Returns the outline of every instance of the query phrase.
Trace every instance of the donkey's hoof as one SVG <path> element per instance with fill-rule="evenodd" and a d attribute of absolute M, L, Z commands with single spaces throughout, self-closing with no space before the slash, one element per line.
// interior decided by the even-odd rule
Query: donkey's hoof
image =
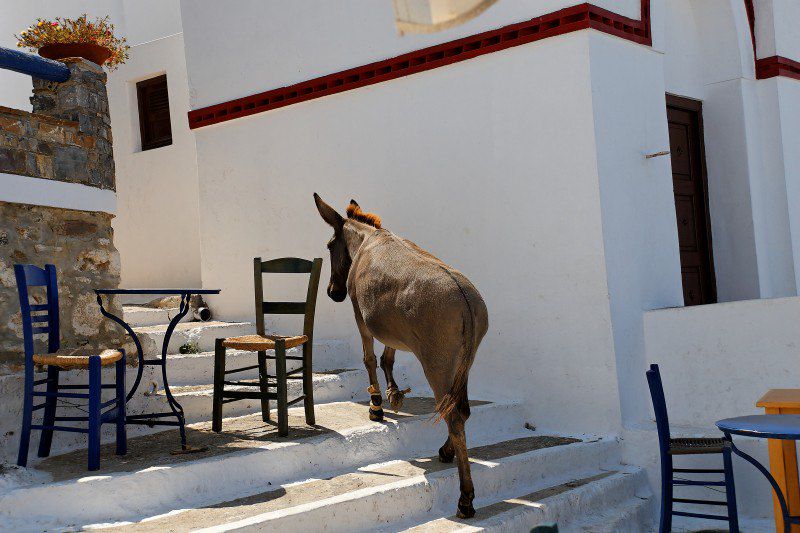
<path fill-rule="evenodd" d="M 371 407 L 369 410 L 369 418 L 371 421 L 378 422 L 383 421 L 384 415 L 383 409 L 381 408 L 374 410 Z"/>
<path fill-rule="evenodd" d="M 446 450 L 443 445 L 439 450 L 439 457 L 441 462 L 446 463 L 453 463 L 455 453 L 451 450 Z"/>
<path fill-rule="evenodd" d="M 395 413 L 399 412 L 404 402 L 404 398 L 407 393 L 411 391 L 410 388 L 402 390 L 396 387 L 387 388 L 387 397 L 390 403 L 391 407 Z"/>
<path fill-rule="evenodd" d="M 457 510 L 457 517 L 461 519 L 469 519 L 475 516 L 475 510 L 472 503 L 467 504 L 463 504 L 459 502 Z"/>

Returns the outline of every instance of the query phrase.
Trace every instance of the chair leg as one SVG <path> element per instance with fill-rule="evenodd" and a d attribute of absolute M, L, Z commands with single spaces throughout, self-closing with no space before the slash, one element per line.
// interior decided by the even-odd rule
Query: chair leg
<path fill-rule="evenodd" d="M 224 388 L 225 366 L 226 349 L 222 344 L 225 339 L 219 338 L 215 341 L 214 379 L 213 401 L 212 414 L 212 431 L 216 432 L 220 432 L 222 428 L 222 404 Z"/>
<path fill-rule="evenodd" d="M 99 470 L 100 456 L 100 431 L 101 425 L 100 416 L 101 390 L 101 361 L 99 356 L 90 356 L 89 361 L 89 392 L 88 415 L 88 470 Z"/>
<path fill-rule="evenodd" d="M 279 339 L 275 344 L 277 391 L 278 417 L 278 432 L 279 436 L 288 436 L 288 402 L 286 358 L 285 340 Z"/>
<path fill-rule="evenodd" d="M 303 345 L 303 388 L 306 423 L 311 426 L 315 425 L 315 416 L 313 392 L 313 378 L 312 351 L 311 339 Z"/>
<path fill-rule="evenodd" d="M 264 351 L 258 351 L 258 370 L 261 396 L 262 420 L 265 422 L 269 422 L 270 418 L 269 393 L 266 352 Z"/>
<path fill-rule="evenodd" d="M 30 362 L 26 362 L 23 402 L 22 425 L 20 435 L 20 441 L 17 464 L 22 467 L 27 467 L 27 459 L 30 442 L 30 434 L 32 421 L 33 403 L 33 369 Z"/>
<path fill-rule="evenodd" d="M 45 406 L 43 418 L 43 425 L 48 426 L 53 426 L 55 422 L 57 399 L 55 396 L 47 396 L 45 402 Z M 46 429 L 41 431 L 38 453 L 38 457 L 48 457 L 50 453 L 53 433 L 53 429 Z M 60 368 L 48 364 L 47 373 L 48 380 L 46 388 L 46 392 L 54 393 L 58 391 L 58 387 Z"/>
<path fill-rule="evenodd" d="M 723 458 L 725 474 L 726 494 L 727 507 L 729 523 L 729 529 L 731 533 L 739 533 L 738 515 L 737 508 L 732 462 L 731 456 L 732 452 L 730 443 L 726 443 L 723 449 Z"/>
<path fill-rule="evenodd" d="M 673 497 L 673 474 L 671 461 L 667 462 L 662 461 L 661 474 L 661 509 L 659 533 L 671 533 L 672 529 Z"/>
<path fill-rule="evenodd" d="M 126 418 L 126 385 L 125 381 L 126 369 L 126 359 L 124 350 L 121 350 L 123 356 L 120 360 L 116 362 L 116 405 L 117 409 L 116 428 L 116 455 L 125 455 L 127 451 Z"/>

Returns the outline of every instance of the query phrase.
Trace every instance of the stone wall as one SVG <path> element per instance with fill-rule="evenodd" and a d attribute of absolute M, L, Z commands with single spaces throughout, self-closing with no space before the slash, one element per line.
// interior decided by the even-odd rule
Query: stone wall
<path fill-rule="evenodd" d="M 110 215 L 105 213 L 80 211 L 0 202 L 0 310 L 0 353 L 17 354 L 21 352 L 22 327 L 16 284 L 13 271 L 13 263 L 28 263 L 40 266 L 49 263 L 57 265 L 62 343 L 64 348 L 98 344 L 117 335 L 119 329 L 100 314 L 93 289 L 119 286 L 120 257 L 114 247 Z"/>
<path fill-rule="evenodd" d="M 18 297 L 13 265 L 19 263 L 42 265 L 51 263 L 57 266 L 59 292 L 62 348 L 120 345 L 122 330 L 100 315 L 93 289 L 119 286 L 120 259 L 113 242 L 110 213 L 73 210 L 6 202 L 0 198 L 0 360 L 5 371 L 17 371 L 21 368 L 22 336 Z M 33 79 L 33 113 L 0 107 L 0 172 L 81 184 L 103 189 L 115 189 L 112 140 L 105 83 L 107 75 L 97 66 L 84 60 L 66 60 L 72 75 L 67 82 L 57 83 Z M 115 300 L 111 311 L 121 312 Z"/>
<path fill-rule="evenodd" d="M 72 75 L 64 84 L 34 79 L 33 113 L 0 106 L 0 172 L 79 183 L 105 189 L 115 189 L 112 140 L 105 83 L 107 75 L 100 69 L 89 62 L 69 62 Z"/>

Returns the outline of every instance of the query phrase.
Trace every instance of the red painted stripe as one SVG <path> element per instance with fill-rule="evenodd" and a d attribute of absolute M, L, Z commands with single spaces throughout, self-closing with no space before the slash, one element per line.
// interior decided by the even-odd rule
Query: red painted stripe
<path fill-rule="evenodd" d="M 194 129 L 366 86 L 429 70 L 516 46 L 571 32 L 590 28 L 648 46 L 652 44 L 650 28 L 650 0 L 641 0 L 642 19 L 631 19 L 587 3 L 567 8 L 523 22 L 419 50 L 388 59 L 280 88 L 191 111 L 188 115 L 190 128 Z"/>
<path fill-rule="evenodd" d="M 755 26 L 755 13 L 753 0 L 744 0 L 746 10 L 748 16 L 755 59 L 755 70 L 757 79 L 767 79 L 780 76 L 796 79 L 800 79 L 800 62 L 781 56 L 773 56 L 761 59 L 757 58 L 757 48 Z"/>
<path fill-rule="evenodd" d="M 751 35 L 753 50 L 756 55 L 756 47 L 755 24 L 755 13 L 753 0 L 744 0 L 746 10 L 748 18 Z"/>
<path fill-rule="evenodd" d="M 758 59 L 756 62 L 756 75 L 757 79 L 767 79 L 779 76 L 791 78 L 800 80 L 800 62 L 796 61 L 780 56 L 773 56 L 771 57 Z"/>

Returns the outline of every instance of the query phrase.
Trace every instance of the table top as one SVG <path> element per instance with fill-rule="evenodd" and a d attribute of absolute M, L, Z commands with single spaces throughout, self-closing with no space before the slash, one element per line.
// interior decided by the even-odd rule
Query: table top
<path fill-rule="evenodd" d="M 768 408 L 800 408 L 800 389 L 771 389 L 761 397 L 756 404 L 757 407 Z"/>
<path fill-rule="evenodd" d="M 788 414 L 765 414 L 761 415 L 752 415 L 725 419 L 716 422 L 717 427 L 724 432 L 738 435 L 763 438 L 794 440 L 800 440 L 800 415 Z"/>
<path fill-rule="evenodd" d="M 140 288 L 132 289 L 117 288 L 113 289 L 95 289 L 95 294 L 110 294 L 114 295 L 135 294 L 170 295 L 199 294 L 219 294 L 222 290 L 218 289 L 180 288 Z"/>

